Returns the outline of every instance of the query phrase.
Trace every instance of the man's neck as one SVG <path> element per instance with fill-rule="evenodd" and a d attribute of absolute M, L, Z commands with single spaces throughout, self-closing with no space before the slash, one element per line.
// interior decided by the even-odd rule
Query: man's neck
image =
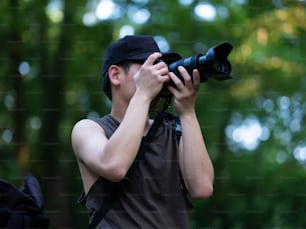
<path fill-rule="evenodd" d="M 124 117 L 126 110 L 127 109 L 117 109 L 113 107 L 111 110 L 110 115 L 120 123 L 121 123 L 124 118 Z M 149 115 L 147 118 L 147 119 L 144 129 L 144 133 L 143 135 L 145 136 L 149 130 L 153 122 L 153 120 L 149 119 Z"/>

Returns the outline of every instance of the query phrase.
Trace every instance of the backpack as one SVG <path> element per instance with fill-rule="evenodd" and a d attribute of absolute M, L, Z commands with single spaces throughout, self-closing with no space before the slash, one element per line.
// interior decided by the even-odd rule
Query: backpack
<path fill-rule="evenodd" d="M 24 186 L 19 189 L 5 180 L 0 179 L 0 228 L 12 229 L 31 228 L 48 228 L 49 224 L 49 220 L 43 213 L 44 203 L 42 194 L 38 180 L 32 175 L 28 174 L 24 180 Z"/>

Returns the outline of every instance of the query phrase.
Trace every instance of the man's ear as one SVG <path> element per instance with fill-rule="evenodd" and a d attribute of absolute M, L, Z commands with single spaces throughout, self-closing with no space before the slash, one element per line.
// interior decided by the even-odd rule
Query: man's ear
<path fill-rule="evenodd" d="M 115 86 L 121 85 L 120 84 L 120 74 L 121 72 L 119 66 L 115 65 L 111 65 L 109 68 L 108 72 L 109 76 L 110 83 Z"/>

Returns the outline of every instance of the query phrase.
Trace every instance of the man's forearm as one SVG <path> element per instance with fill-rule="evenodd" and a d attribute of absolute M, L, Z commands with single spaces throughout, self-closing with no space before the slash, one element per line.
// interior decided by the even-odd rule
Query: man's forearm
<path fill-rule="evenodd" d="M 131 101 L 128 107 L 123 119 L 120 124 L 118 128 L 109 140 L 104 149 L 103 160 L 108 161 L 111 163 L 114 163 L 114 167 L 117 167 L 124 172 L 121 173 L 126 173 L 130 166 L 133 162 L 137 154 L 141 141 L 148 118 L 149 102 L 139 96 L 134 96 Z"/>
<path fill-rule="evenodd" d="M 212 191 L 212 187 L 214 176 L 213 166 L 206 148 L 205 144 L 198 121 L 194 112 L 187 115 L 181 116 L 182 133 L 182 137 L 183 145 L 180 157 L 180 163 L 182 171 L 185 181 L 187 187 L 192 196 L 199 198 L 205 197 L 210 195 Z"/>

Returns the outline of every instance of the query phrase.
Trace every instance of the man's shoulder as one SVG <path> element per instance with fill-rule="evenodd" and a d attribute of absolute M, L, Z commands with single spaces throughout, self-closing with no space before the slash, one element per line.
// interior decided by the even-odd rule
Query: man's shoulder
<path fill-rule="evenodd" d="M 78 145 L 88 138 L 90 136 L 96 135 L 97 136 L 105 136 L 105 132 L 103 128 L 97 123 L 94 121 L 90 119 L 83 119 L 81 120 L 80 120 L 74 125 L 72 129 L 71 134 L 72 145 Z"/>
<path fill-rule="evenodd" d="M 87 129 L 91 129 L 99 127 L 98 126 L 98 125 L 96 121 L 92 119 L 82 119 L 75 123 L 75 125 L 74 125 L 72 130 L 73 132 L 76 131 L 83 131 Z"/>

